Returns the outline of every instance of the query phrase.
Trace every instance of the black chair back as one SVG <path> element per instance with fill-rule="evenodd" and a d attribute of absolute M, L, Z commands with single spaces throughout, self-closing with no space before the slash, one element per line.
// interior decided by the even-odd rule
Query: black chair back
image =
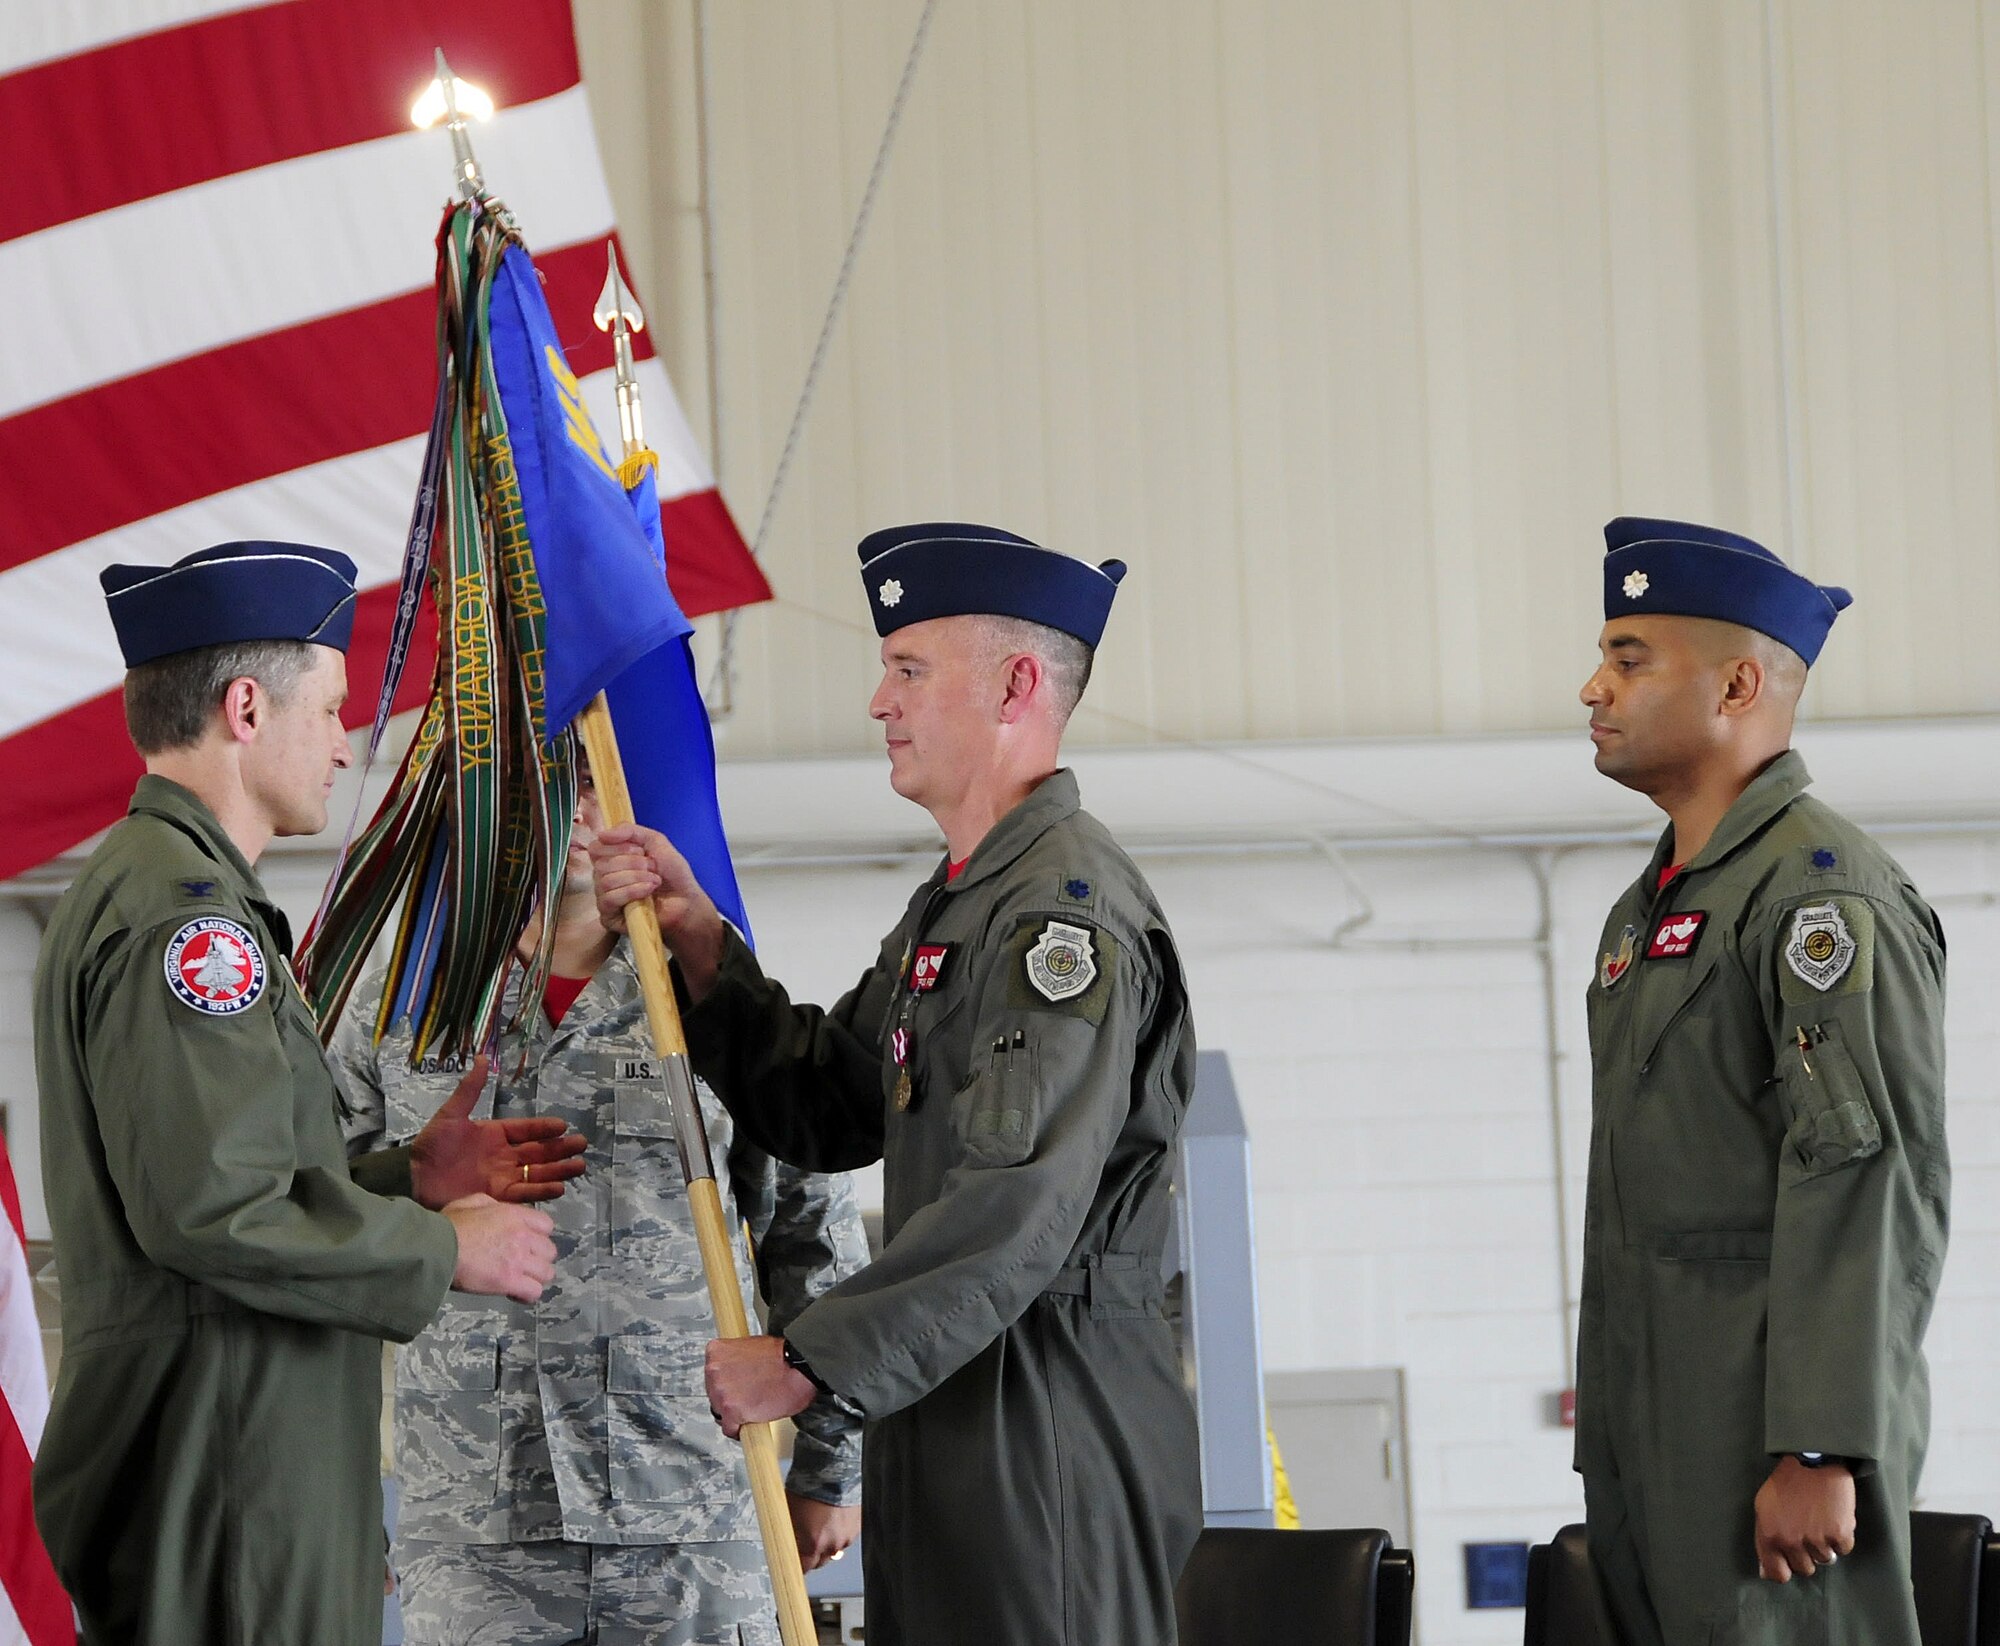
<path fill-rule="evenodd" d="M 1582 1524 L 1562 1527 L 1550 1544 L 1533 1546 L 1530 1551 L 1524 1641 L 1526 1646 L 1620 1646 L 1606 1611 L 1591 1567 Z"/>
<path fill-rule="evenodd" d="M 2000 1540 L 1986 1516 L 1914 1511 L 1911 1516 L 1911 1577 L 1923 1646 L 2000 1646 Z M 1582 1525 L 1564 1527 L 1550 1544 L 1531 1548 L 1524 1646 L 1619 1646 L 1591 1572 Z"/>
<path fill-rule="evenodd" d="M 1176 1587 L 1180 1646 L 1257 1646 L 1280 1639 L 1292 1646 L 1408 1646 L 1413 1564 L 1407 1551 L 1393 1550 L 1388 1533 L 1380 1530 L 1277 1531 L 1259 1528 L 1210 1528 L 1203 1531 Z"/>
<path fill-rule="evenodd" d="M 1983 1555 L 1980 1600 L 1978 1646 L 2000 1646 L 2000 1535 L 1988 1539 Z"/>
<path fill-rule="evenodd" d="M 1985 1516 L 1916 1511 L 1911 1514 L 1911 1575 L 1923 1646 L 1980 1646 L 1982 1615 L 1982 1568 L 1994 1528 Z M 2000 1632 L 2000 1619 L 1995 1619 L 1989 1629 Z"/>

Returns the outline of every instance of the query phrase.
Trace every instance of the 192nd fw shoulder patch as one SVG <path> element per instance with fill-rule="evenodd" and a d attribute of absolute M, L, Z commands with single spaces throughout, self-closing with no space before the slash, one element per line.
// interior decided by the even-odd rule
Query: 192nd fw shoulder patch
<path fill-rule="evenodd" d="M 1782 941 L 1781 995 L 1788 1001 L 1803 1002 L 1830 995 L 1864 992 L 1873 986 L 1874 913 L 1863 898 L 1836 897 L 1794 908 L 1787 920 Z"/>
<path fill-rule="evenodd" d="M 1080 920 L 1049 916 L 1033 916 L 1023 920 L 1010 943 L 1008 965 L 1010 1004 L 1040 1010 L 1057 1009 L 1080 1015 L 1095 1023 L 1102 1022 L 1115 976 L 1118 954 L 1117 941 L 1100 928 Z"/>
<path fill-rule="evenodd" d="M 169 938 L 164 955 L 164 972 L 170 990 L 180 1002 L 205 1015 L 230 1017 L 250 1008 L 261 997 L 267 982 L 267 967 L 256 939 L 241 923 L 213 915 L 188 921 Z"/>

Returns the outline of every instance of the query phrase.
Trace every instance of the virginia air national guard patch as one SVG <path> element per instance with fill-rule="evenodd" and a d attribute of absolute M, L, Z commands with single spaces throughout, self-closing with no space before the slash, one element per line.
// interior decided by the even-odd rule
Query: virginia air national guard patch
<path fill-rule="evenodd" d="M 261 997 L 267 982 L 267 968 L 257 941 L 245 927 L 229 919 L 211 916 L 188 921 L 169 939 L 164 956 L 165 977 L 174 996 L 192 1009 L 208 1015 L 231 1017 L 249 1008 Z"/>
<path fill-rule="evenodd" d="M 1791 975 L 1821 996 L 1848 984 L 1845 993 L 1868 988 L 1872 982 L 1873 915 L 1864 905 L 1847 898 L 1799 907 L 1793 913 L 1781 953 Z M 1789 982 L 1783 992 L 1792 994 Z"/>

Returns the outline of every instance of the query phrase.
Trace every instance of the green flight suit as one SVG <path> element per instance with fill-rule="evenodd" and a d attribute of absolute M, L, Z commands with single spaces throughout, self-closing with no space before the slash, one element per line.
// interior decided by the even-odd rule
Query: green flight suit
<path fill-rule="evenodd" d="M 1179 960 L 1163 915 L 1135 865 L 1080 807 L 1073 776 L 1056 772 L 988 833 L 955 881 L 941 865 L 917 893 L 873 965 L 831 1011 L 792 1004 L 733 937 L 716 987 L 686 1018 L 693 1063 L 758 1147 L 816 1171 L 885 1161 L 884 1252 L 796 1315 L 785 1334 L 822 1379 L 866 1416 L 863 1462 L 864 1560 L 870 1646 L 1158 1646 L 1175 1638 L 1172 1588 L 1201 1524 L 1195 1423 L 1161 1296 L 1171 1160 L 1194 1078 L 1194 1044 Z"/>
<path fill-rule="evenodd" d="M 1584 1476 L 1590 1545 L 1609 1605 L 1629 1646 L 1919 1646 L 1909 1579 L 1908 1514 L 1927 1442 L 1928 1384 L 1921 1346 L 1944 1258 L 1948 1181 L 1944 1125 L 1944 941 L 1939 923 L 1895 862 L 1861 831 L 1803 792 L 1810 781 L 1800 756 L 1786 752 L 1753 780 L 1693 862 L 1659 892 L 1672 832 L 1611 914 L 1589 1000 L 1594 1106 L 1579 1347 L 1577 1467 Z M 1856 1551 L 1833 1567 L 1781 1585 L 1757 1577 L 1753 1499 L 1781 1455 L 1814 1451 L 1854 1460 L 1858 1505 Z"/>
<path fill-rule="evenodd" d="M 54 911 L 35 978 L 35 1030 L 44 1178 L 62 1288 L 64 1353 L 34 1474 L 37 1521 L 92 1646 L 357 1646 L 380 1641 L 383 1563 L 379 1476 L 380 1340 L 409 1341 L 433 1315 L 455 1271 L 457 1241 L 447 1220 L 410 1200 L 406 1149 L 349 1164 L 315 1023 L 290 975 L 288 925 L 211 812 L 187 789 L 150 775 Z"/>

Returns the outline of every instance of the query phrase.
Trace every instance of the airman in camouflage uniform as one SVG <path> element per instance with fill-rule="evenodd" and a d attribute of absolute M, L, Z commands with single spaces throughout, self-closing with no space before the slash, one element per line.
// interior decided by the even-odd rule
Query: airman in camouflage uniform
<path fill-rule="evenodd" d="M 702 1393 L 702 1350 L 714 1324 L 672 1130 L 630 951 L 621 940 L 555 1027 L 538 1012 L 524 1033 L 504 1036 L 496 1052 L 495 1114 L 560 1116 L 589 1139 L 587 1176 L 554 1206 L 557 1277 L 535 1308 L 454 1297 L 433 1326 L 399 1354 L 393 1421 L 401 1495 L 396 1552 L 410 1640 L 526 1643 L 584 1638 L 593 1607 L 600 1642 L 776 1642 L 774 1609 L 740 1449 L 722 1435 Z M 781 1167 L 738 1137 L 728 1114 L 704 1087 L 699 1091 L 731 1228 L 748 1220 L 775 1330 L 867 1259 L 850 1181 Z M 381 977 L 361 986 L 331 1050 L 353 1105 L 350 1145 L 367 1149 L 408 1136 L 458 1076 L 450 1060 L 426 1059 L 413 1070 L 406 1023 L 371 1047 L 370 1011 Z M 852 1505 L 859 1497 L 859 1423 L 824 1401 L 801 1414 L 788 1488 L 795 1497 Z M 753 1282 L 738 1254 L 746 1303 Z"/>

